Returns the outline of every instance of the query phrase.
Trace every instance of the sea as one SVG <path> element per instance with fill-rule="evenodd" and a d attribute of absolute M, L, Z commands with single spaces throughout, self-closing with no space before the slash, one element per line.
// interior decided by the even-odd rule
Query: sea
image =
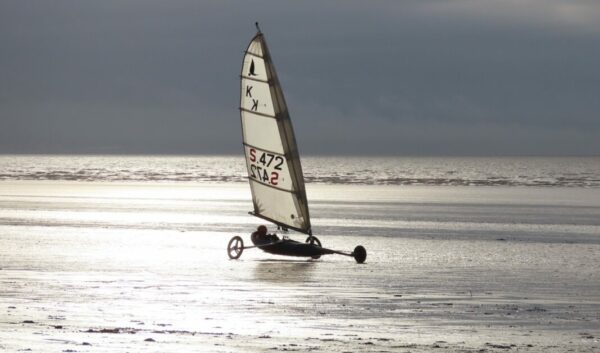
<path fill-rule="evenodd" d="M 600 210 L 600 158 L 498 157 L 304 157 L 302 161 L 307 188 L 313 230 L 323 235 L 336 234 L 368 236 L 435 236 L 456 239 L 467 238 L 472 236 L 527 240 L 600 242 Z M 248 232 L 250 225 L 259 220 L 247 215 L 252 206 L 243 155 L 230 156 L 5 155 L 0 158 L 0 181 L 5 191 L 0 197 L 0 204 L 11 206 L 0 209 L 0 219 L 6 224 L 29 222 L 43 226 L 70 225 L 74 226 L 99 225 L 137 228 L 142 227 L 204 231 L 210 230 Z M 139 223 L 139 216 L 146 214 L 154 223 Z M 100 211 L 107 219 L 97 216 Z"/>
<path fill-rule="evenodd" d="M 302 158 L 305 179 L 307 183 L 332 184 L 453 186 L 535 186 L 558 187 L 582 187 L 591 188 L 600 187 L 600 157 L 312 157 Z M 246 171 L 243 156 L 118 156 L 112 155 L 0 155 L 0 180 L 49 180 L 114 182 L 123 181 L 148 182 L 222 182 L 233 183 L 246 182 Z"/>
<path fill-rule="evenodd" d="M 1 155 L 0 160 L 0 351 L 69 352 L 187 352 L 191 351 L 230 352 L 315 351 L 459 352 L 600 352 L 600 157 L 302 157 L 313 232 L 326 247 L 350 253 L 357 244 L 367 248 L 367 261 L 359 266 L 351 257 L 330 254 L 317 260 L 282 257 L 247 248 L 238 260 L 229 260 L 226 249 L 229 238 L 240 236 L 249 244 L 249 234 L 263 221 L 248 214 L 252 205 L 243 156 Z M 306 235 L 279 231 L 279 235 L 302 241 Z"/>

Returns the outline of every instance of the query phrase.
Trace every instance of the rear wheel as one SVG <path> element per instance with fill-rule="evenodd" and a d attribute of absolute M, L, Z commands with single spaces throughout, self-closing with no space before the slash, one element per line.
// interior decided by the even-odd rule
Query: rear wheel
<path fill-rule="evenodd" d="M 228 255 L 230 259 L 238 259 L 241 255 L 243 251 L 243 239 L 239 236 L 235 236 L 229 241 L 227 249 L 228 251 Z"/>
<path fill-rule="evenodd" d="M 311 235 L 311 236 L 308 237 L 305 242 L 310 244 L 313 245 L 315 244 L 319 246 L 320 247 L 322 247 L 320 240 L 316 237 Z"/>
<path fill-rule="evenodd" d="M 311 245 L 315 245 L 315 244 L 320 247 L 322 247 L 320 240 L 317 237 L 310 235 L 306 240 L 305 242 L 311 244 Z M 310 257 L 313 259 L 318 259 L 322 256 L 319 254 L 318 255 L 314 255 Z"/>
<path fill-rule="evenodd" d="M 355 259 L 357 263 L 364 263 L 365 259 L 366 261 L 367 254 L 366 249 L 362 246 L 358 245 L 360 246 L 356 246 L 352 254 Z"/>

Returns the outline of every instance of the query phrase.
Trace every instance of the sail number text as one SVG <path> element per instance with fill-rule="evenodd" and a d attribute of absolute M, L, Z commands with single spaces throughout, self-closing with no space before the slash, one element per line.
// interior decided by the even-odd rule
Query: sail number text
<path fill-rule="evenodd" d="M 279 182 L 280 175 L 279 171 L 282 171 L 282 167 L 284 163 L 284 157 L 273 154 L 264 152 L 258 152 L 255 148 L 250 148 L 248 157 L 250 162 L 249 165 L 249 174 L 251 178 L 255 179 L 267 184 L 276 186 Z"/>

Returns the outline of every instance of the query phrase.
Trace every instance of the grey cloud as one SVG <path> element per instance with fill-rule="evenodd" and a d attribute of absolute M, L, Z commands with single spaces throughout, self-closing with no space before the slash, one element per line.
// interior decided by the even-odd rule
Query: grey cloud
<path fill-rule="evenodd" d="M 107 1 L 92 2 L 70 1 L 2 1 L 0 9 L 0 153 L 241 153 L 238 108 L 241 54 L 254 32 L 253 21 L 260 20 L 282 81 L 302 151 L 313 154 L 349 153 L 382 154 L 598 154 L 600 143 L 599 99 L 600 83 L 600 6 L 592 1 L 386 1 L 281 2 L 277 1 Z"/>

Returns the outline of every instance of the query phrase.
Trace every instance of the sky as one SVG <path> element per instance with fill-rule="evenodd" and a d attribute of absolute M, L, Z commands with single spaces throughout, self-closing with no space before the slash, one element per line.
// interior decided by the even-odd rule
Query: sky
<path fill-rule="evenodd" d="M 41 1 L 4 0 L 0 2 L 0 153 L 123 154 L 242 154 L 239 110 L 240 74 L 243 52 L 255 33 L 254 21 L 260 22 L 282 85 L 302 155 L 453 155 L 600 155 L 600 1 L 543 0 L 269 1 L 197 1 L 163 0 Z"/>

